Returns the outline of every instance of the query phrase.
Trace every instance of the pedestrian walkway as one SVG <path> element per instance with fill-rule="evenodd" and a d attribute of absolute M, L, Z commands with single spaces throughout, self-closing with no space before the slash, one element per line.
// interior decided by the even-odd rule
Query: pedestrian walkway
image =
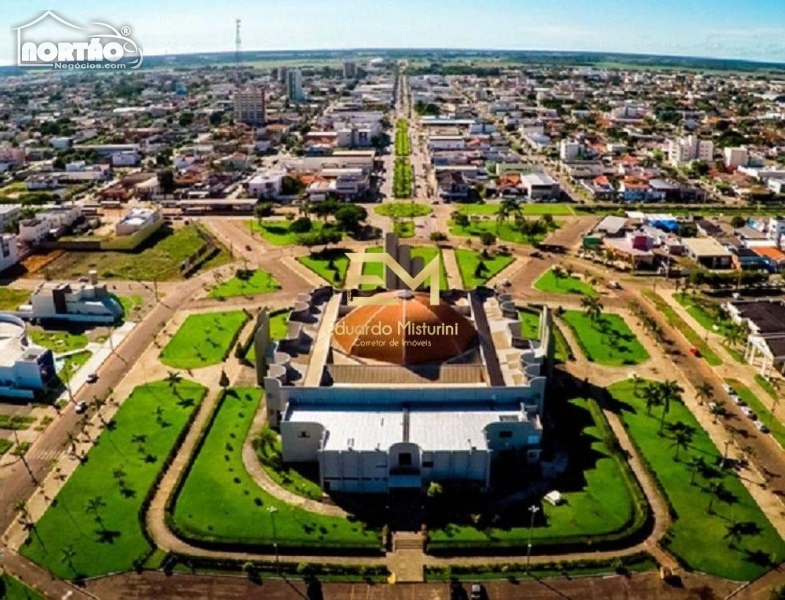
<path fill-rule="evenodd" d="M 462 290 L 464 286 L 458 265 L 455 253 L 453 249 L 442 249 L 442 258 L 447 278 L 448 288 Z"/>

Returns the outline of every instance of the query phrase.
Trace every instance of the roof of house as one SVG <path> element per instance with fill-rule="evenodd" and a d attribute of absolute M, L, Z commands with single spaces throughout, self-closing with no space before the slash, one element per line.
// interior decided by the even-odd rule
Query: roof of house
<path fill-rule="evenodd" d="M 774 261 L 780 262 L 785 261 L 785 252 L 782 251 L 774 247 L 762 246 L 760 247 L 755 247 L 754 250 L 758 255 L 768 258 Z"/>
<path fill-rule="evenodd" d="M 742 302 L 732 304 L 736 309 L 742 318 L 747 319 L 752 322 L 761 334 L 785 333 L 785 303 L 770 301 L 754 301 L 752 302 Z"/>
<path fill-rule="evenodd" d="M 719 243 L 715 238 L 684 238 L 683 242 L 686 248 L 693 254 L 698 257 L 721 256 L 730 256 L 730 251 Z"/>

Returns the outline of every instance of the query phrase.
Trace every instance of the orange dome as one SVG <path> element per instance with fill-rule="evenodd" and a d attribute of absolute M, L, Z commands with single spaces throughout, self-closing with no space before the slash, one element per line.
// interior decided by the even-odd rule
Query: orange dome
<path fill-rule="evenodd" d="M 379 295 L 396 298 L 394 304 L 379 306 L 359 306 L 335 324 L 333 336 L 333 346 L 346 354 L 361 358 L 402 365 L 411 365 L 448 360 L 463 353 L 471 347 L 476 338 L 476 332 L 471 322 L 447 304 L 431 305 L 429 293 L 402 291 L 384 293 Z"/>

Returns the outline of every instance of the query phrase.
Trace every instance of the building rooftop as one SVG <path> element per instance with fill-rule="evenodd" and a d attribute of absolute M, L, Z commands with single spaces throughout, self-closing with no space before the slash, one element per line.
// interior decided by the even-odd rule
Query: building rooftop
<path fill-rule="evenodd" d="M 730 251 L 723 246 L 714 238 L 683 238 L 683 245 L 693 254 L 698 257 L 730 256 Z"/>

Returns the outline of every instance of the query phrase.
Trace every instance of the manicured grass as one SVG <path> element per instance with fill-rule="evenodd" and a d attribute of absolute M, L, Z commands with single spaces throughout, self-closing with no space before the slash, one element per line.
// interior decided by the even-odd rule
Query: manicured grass
<path fill-rule="evenodd" d="M 393 227 L 393 231 L 399 238 L 404 239 L 414 237 L 415 233 L 415 228 L 414 224 L 410 221 L 406 220 L 395 220 Z"/>
<path fill-rule="evenodd" d="M 141 309 L 144 303 L 143 298 L 138 295 L 133 295 L 129 296 L 119 296 L 117 297 L 123 307 L 124 317 L 126 320 L 135 315 L 137 310 Z"/>
<path fill-rule="evenodd" d="M 17 579 L 7 574 L 0 574 L 0 598 L 3 600 L 45 600 L 45 596 L 40 594 Z"/>
<path fill-rule="evenodd" d="M 58 375 L 61 381 L 66 382 L 70 381 L 73 376 L 89 359 L 92 356 L 92 352 L 86 350 L 84 351 L 75 353 L 69 355 L 63 359 L 64 363 Z"/>
<path fill-rule="evenodd" d="M 755 374 L 755 380 L 762 389 L 773 399 L 779 399 L 778 391 L 769 379 L 760 374 Z"/>
<path fill-rule="evenodd" d="M 594 324 L 583 311 L 572 310 L 563 312 L 561 316 L 574 333 L 587 359 L 603 365 L 613 366 L 626 365 L 636 365 L 648 360 L 649 354 L 637 339 L 621 316 L 613 314 L 603 314 Z"/>
<path fill-rule="evenodd" d="M 329 249 L 296 258 L 299 262 L 321 277 L 330 284 L 335 286 L 340 287 L 344 284 L 349 263 L 349 259 L 346 256 L 346 250 L 338 249 Z"/>
<path fill-rule="evenodd" d="M 13 442 L 4 438 L 0 438 L 0 457 L 4 454 L 9 451 L 14 444 Z"/>
<path fill-rule="evenodd" d="M 668 534 L 668 548 L 692 569 L 735 580 L 747 580 L 755 578 L 768 569 L 763 563 L 774 557 L 778 562 L 785 554 L 785 542 L 781 539 L 742 484 L 732 471 L 720 472 L 721 455 L 688 408 L 679 402 L 672 402 L 665 422 L 669 424 L 681 423 L 694 431 L 688 450 L 680 450 L 679 461 L 675 460 L 676 449 L 673 443 L 673 432 L 666 427 L 663 437 L 658 434 L 661 407 L 654 408 L 651 416 L 647 416 L 644 401 L 634 394 L 634 384 L 630 381 L 622 381 L 607 389 L 618 402 L 618 409 L 629 433 L 668 499 L 675 517 Z M 726 525 L 734 519 L 738 522 L 755 524 L 750 526 L 759 528 L 760 533 L 743 537 L 736 548 L 729 548 Z M 692 474 L 687 461 L 692 456 L 701 457 L 713 467 L 695 476 L 694 484 L 690 484 Z M 728 493 L 720 495 L 710 492 L 709 483 L 721 481 Z M 714 514 L 707 514 L 710 498 Z"/>
<path fill-rule="evenodd" d="M 211 290 L 208 297 L 216 299 L 228 298 L 242 296 L 250 296 L 262 294 L 280 289 L 280 284 L 268 272 L 261 269 L 257 269 L 247 272 L 243 272 L 242 278 L 239 273 L 227 281 L 222 283 Z"/>
<path fill-rule="evenodd" d="M 379 537 L 375 532 L 367 531 L 356 521 L 319 515 L 282 502 L 262 490 L 247 472 L 242 459 L 242 446 L 261 401 L 262 391 L 254 387 L 233 390 L 224 398 L 210 426 L 203 444 L 194 460 L 176 500 L 173 513 L 173 526 L 180 535 L 190 539 L 231 544 L 246 544 L 255 546 L 270 545 L 275 541 L 281 546 L 379 547 Z"/>
<path fill-rule="evenodd" d="M 641 526 L 644 521 L 643 497 L 626 463 L 608 447 L 607 441 L 614 438 L 599 408 L 592 399 L 554 399 L 558 406 L 553 408 L 553 414 L 558 415 L 559 436 L 569 445 L 568 451 L 570 455 L 567 471 L 553 484 L 553 488 L 561 492 L 566 502 L 557 507 L 543 501 L 531 533 L 534 544 L 586 540 L 600 535 L 617 534 L 627 529 Z M 531 502 L 526 503 L 510 506 L 510 515 L 501 515 L 499 527 L 490 525 L 482 530 L 468 524 L 451 523 L 441 528 L 430 527 L 431 549 L 465 546 L 526 545 L 529 533 L 529 514 L 526 509 Z M 638 498 L 637 509 L 634 497 Z"/>
<path fill-rule="evenodd" d="M 162 363 L 174 368 L 185 369 L 199 368 L 223 362 L 236 339 L 238 334 L 249 317 L 244 311 L 231 311 L 190 315 L 162 351 L 159 357 Z"/>
<path fill-rule="evenodd" d="M 279 340 L 283 339 L 287 331 L 287 325 L 288 319 L 291 313 L 291 310 L 286 310 L 270 317 L 270 331 L 272 340 Z M 254 362 L 256 355 L 255 344 L 252 343 L 245 357 L 248 361 Z"/>
<path fill-rule="evenodd" d="M 441 249 L 436 247 L 428 246 L 412 246 L 410 255 L 412 259 L 419 257 L 423 258 L 423 264 L 427 265 L 435 259 L 438 256 L 440 260 L 440 290 L 448 290 L 448 283 L 447 276 Z M 430 285 L 428 285 L 426 289 L 430 289 Z"/>
<path fill-rule="evenodd" d="M 83 334 L 74 334 L 64 330 L 43 330 L 35 328 L 28 328 L 29 335 L 33 342 L 56 353 L 62 353 L 81 349 L 86 347 L 88 343 L 87 337 Z"/>
<path fill-rule="evenodd" d="M 412 202 L 388 202 L 374 208 L 374 211 L 378 214 L 387 217 L 402 219 L 405 218 L 412 218 L 424 216 L 430 214 L 432 211 L 430 207 L 423 204 Z"/>
<path fill-rule="evenodd" d="M 173 389 L 164 381 L 138 386 L 115 415 L 112 426 L 105 429 L 83 463 L 75 471 L 41 519 L 23 547 L 22 553 L 60 578 L 71 579 L 81 575 L 91 577 L 130 569 L 136 560 L 144 560 L 154 548 L 145 536 L 141 515 L 142 505 L 197 405 L 201 402 L 206 390 L 202 385 L 183 380 Z M 99 497 L 105 505 L 98 509 L 98 515 L 86 512 L 88 501 Z M 63 550 L 71 547 L 74 554 L 70 562 L 64 558 Z M 123 471 L 122 478 L 114 473 L 118 468 Z"/>
<path fill-rule="evenodd" d="M 379 262 L 371 262 L 369 263 L 363 263 L 362 275 L 367 276 L 374 276 L 378 278 L 383 282 L 384 282 L 385 276 L 385 265 Z M 382 253 L 382 247 L 370 247 L 365 250 L 366 253 Z M 363 290 L 375 290 L 377 286 L 370 284 L 361 284 L 360 289 Z M 385 285 L 382 282 L 382 287 Z"/>
<path fill-rule="evenodd" d="M 463 237 L 479 236 L 483 233 L 488 232 L 494 234 L 500 240 L 513 243 L 524 244 L 532 244 L 540 242 L 547 236 L 547 234 L 535 236 L 531 238 L 522 234 L 515 228 L 513 223 L 507 222 L 497 226 L 496 220 L 490 220 L 486 221 L 479 221 L 470 223 L 467 227 L 462 227 L 457 225 L 452 221 L 449 222 L 451 234 L 456 236 Z"/>
<path fill-rule="evenodd" d="M 569 216 L 576 213 L 570 205 L 562 204 L 541 204 L 521 203 L 520 206 L 521 213 L 525 215 L 540 216 L 548 214 L 555 216 Z M 468 215 L 496 215 L 499 209 L 499 203 L 489 203 L 485 204 L 462 204 L 458 205 L 457 210 Z"/>
<path fill-rule="evenodd" d="M 552 294 L 578 294 L 593 297 L 599 297 L 599 293 L 588 283 L 574 276 L 570 276 L 565 273 L 560 278 L 551 268 L 537 280 L 534 285 L 535 289 L 542 292 Z"/>
<path fill-rule="evenodd" d="M 698 350 L 710 366 L 718 366 L 722 364 L 722 360 L 710 347 L 700 335 L 687 324 L 659 294 L 650 290 L 643 290 L 642 295 L 652 302 L 659 312 L 665 316 L 670 325 L 676 329 Z"/>
<path fill-rule="evenodd" d="M 505 256 L 497 254 L 482 259 L 482 251 L 462 249 L 455 249 L 455 256 L 463 284 L 465 289 L 473 289 L 486 283 L 515 260 L 512 256 Z M 481 261 L 484 265 L 485 269 L 478 273 L 477 268 Z"/>
<path fill-rule="evenodd" d="M 733 323 L 729 318 L 718 318 L 711 310 L 711 306 L 709 302 L 701 297 L 696 295 L 679 293 L 673 296 L 704 329 L 724 335 L 732 327 Z"/>
<path fill-rule="evenodd" d="M 402 158 L 396 158 L 394 163 L 393 182 L 393 194 L 394 198 L 403 199 L 412 197 L 414 178 L 413 168 L 409 162 L 408 158 L 404 157 Z"/>
<path fill-rule="evenodd" d="M 261 235 L 266 242 L 277 246 L 298 245 L 301 234 L 290 231 L 291 222 L 284 219 L 268 219 L 261 222 L 255 221 L 248 222 L 253 232 Z M 318 233 L 325 227 L 323 222 L 312 218 L 312 227 L 309 233 Z"/>
<path fill-rule="evenodd" d="M 264 429 L 265 435 L 275 440 L 272 444 L 257 444 L 256 448 L 258 457 L 266 473 L 280 486 L 298 495 L 315 500 L 322 500 L 322 491 L 318 483 L 318 466 L 312 463 L 301 465 L 284 464 L 282 458 L 282 446 L 280 436 L 265 425 Z"/>
<path fill-rule="evenodd" d="M 539 332 L 540 314 L 527 310 L 518 310 L 519 319 L 521 323 L 521 335 L 526 339 L 536 340 L 539 339 Z"/>
<path fill-rule="evenodd" d="M 27 302 L 31 295 L 29 291 L 21 290 L 5 287 L 0 287 L 0 311 L 15 311 L 19 305 Z"/>
<path fill-rule="evenodd" d="M 399 156 L 408 156 L 411 152 L 409 133 L 409 122 L 403 119 L 401 119 L 396 122 L 395 131 L 395 153 Z"/>
<path fill-rule="evenodd" d="M 203 246 L 204 242 L 198 232 L 196 225 L 190 224 L 173 231 L 163 228 L 144 243 L 142 249 L 134 252 L 103 251 L 99 252 L 68 252 L 51 263 L 44 270 L 59 280 L 74 280 L 86 275 L 90 269 L 96 269 L 100 278 L 107 279 L 138 280 L 147 281 L 177 280 L 182 279 L 179 269 L 181 263 Z M 229 262 L 231 258 L 226 250 L 222 248 L 218 255 L 203 265 L 201 269 L 208 269 Z"/>
<path fill-rule="evenodd" d="M 784 449 L 785 447 L 785 427 L 764 403 L 746 386 L 742 382 L 729 378 L 724 381 L 733 388 L 735 392 L 740 396 L 757 415 L 760 420 L 769 427 L 771 434 Z"/>
<path fill-rule="evenodd" d="M 14 415 L 0 414 L 0 429 L 17 430 L 17 431 L 26 430 L 35 422 L 35 418 L 21 415 Z"/>

